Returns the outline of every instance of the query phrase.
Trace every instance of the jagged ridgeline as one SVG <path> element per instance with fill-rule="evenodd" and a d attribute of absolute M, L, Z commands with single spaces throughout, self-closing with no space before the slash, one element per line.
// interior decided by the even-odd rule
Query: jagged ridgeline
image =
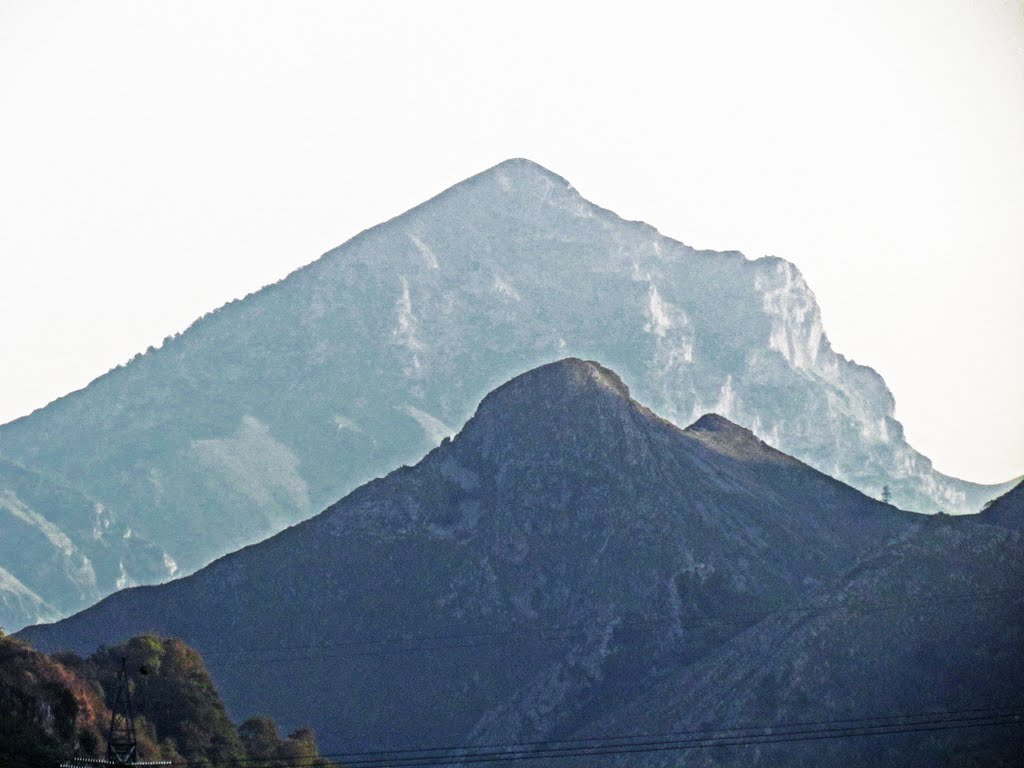
<path fill-rule="evenodd" d="M 41 648 L 87 651 L 148 629 L 183 638 L 204 654 L 229 710 L 241 717 L 267 712 L 288 729 L 309 722 L 328 755 L 452 745 L 504 745 L 563 740 L 592 744 L 635 734 L 741 734 L 801 730 L 793 724 L 813 723 L 815 740 L 719 750 L 653 752 L 621 759 L 558 761 L 558 765 L 779 765 L 818 768 L 823 765 L 983 766 L 1021 754 L 1024 708 L 1024 545 L 1018 528 L 985 522 L 984 516 L 920 516 L 874 500 L 772 447 L 725 417 L 709 414 L 682 430 L 632 399 L 621 377 L 597 363 L 568 358 L 524 373 L 490 392 L 461 431 L 417 462 L 358 488 L 317 516 L 168 584 L 123 590 L 77 615 L 19 633 Z M 856 738 L 834 731 L 849 722 L 888 727 Z"/>
<path fill-rule="evenodd" d="M 680 426 L 708 411 L 717 411 L 787 453 L 875 497 L 888 485 L 895 505 L 925 512 L 971 512 L 1006 489 L 979 486 L 944 476 L 907 444 L 886 385 L 877 373 L 832 351 L 815 298 L 795 266 L 778 258 L 746 259 L 741 253 L 694 250 L 643 223 L 627 221 L 583 199 L 566 180 L 526 160 L 511 160 L 465 181 L 401 216 L 368 230 L 287 278 L 198 320 L 189 330 L 28 417 L 0 427 L 0 455 L 102 504 L 110 523 L 163 550 L 144 564 L 124 559 L 121 583 L 151 583 L 171 576 L 175 562 L 186 572 L 316 513 L 355 487 L 418 458 L 465 422 L 484 393 L 526 369 L 569 355 L 598 359 L 618 371 L 641 400 Z M 79 589 L 60 580 L 35 588 L 21 563 L 0 559 L 2 587 L 22 595 L 0 620 L 10 629 L 67 612 Z M 83 505 L 75 520 L 58 520 L 36 510 L 77 548 L 86 553 L 94 505 Z M 35 559 L 53 559 L 54 540 L 39 536 L 32 546 Z M 12 490 L 17 500 L 0 508 L 0 526 L 11 525 L 10 510 L 26 500 Z"/>
<path fill-rule="evenodd" d="M 273 719 L 263 716 L 252 717 L 239 726 L 232 723 L 199 654 L 181 641 L 150 635 L 136 637 L 121 645 L 101 648 L 86 659 L 70 653 L 48 656 L 11 637 L 0 635 L 0 765 L 16 768 L 53 768 L 71 757 L 104 758 L 111 714 L 108 705 L 114 698 L 117 674 L 125 658 L 135 717 L 134 721 L 140 760 L 170 760 L 174 766 L 228 765 L 246 768 L 287 763 L 322 768 L 331 765 L 319 757 L 315 736 L 310 729 L 300 729 L 283 739 Z"/>

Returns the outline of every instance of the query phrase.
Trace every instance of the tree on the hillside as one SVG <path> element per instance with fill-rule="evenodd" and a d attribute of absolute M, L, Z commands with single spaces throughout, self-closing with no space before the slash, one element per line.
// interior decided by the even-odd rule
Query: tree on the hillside
<path fill-rule="evenodd" d="M 277 725 L 271 718 L 264 716 L 256 716 L 245 721 L 239 728 L 239 734 L 246 751 L 246 756 L 250 761 L 250 768 L 262 766 L 273 768 L 282 764 L 298 764 L 308 768 L 325 768 L 331 764 L 320 757 L 314 731 L 309 728 L 300 728 L 282 740 L 279 735 Z"/>
<path fill-rule="evenodd" d="M 891 501 L 891 492 L 890 488 L 887 484 L 883 486 L 882 493 L 882 501 L 888 505 Z"/>
<path fill-rule="evenodd" d="M 258 760 L 268 760 L 274 758 L 276 750 L 280 744 L 280 739 L 276 723 L 268 716 L 255 716 L 243 722 L 239 728 L 239 734 L 248 758 Z"/>
<path fill-rule="evenodd" d="M 235 726 L 230 720 L 200 655 L 180 640 L 162 638 L 155 635 L 146 635 L 133 638 L 123 645 L 99 650 L 90 660 L 97 668 L 97 675 L 109 699 L 112 695 L 121 656 L 127 658 L 129 669 L 136 671 L 146 668 L 147 674 L 132 674 L 132 691 L 138 719 L 144 716 L 154 727 L 154 737 L 158 734 L 161 741 L 166 740 L 187 760 L 203 760 L 232 762 L 244 759 L 244 751 Z"/>
<path fill-rule="evenodd" d="M 58 661 L 31 648 L 28 644 L 0 633 L 0 765 L 56 765 L 69 756 L 98 757 L 101 723 L 103 719 L 102 702 L 84 679 Z"/>
<path fill-rule="evenodd" d="M 278 758 L 287 761 L 300 761 L 305 762 L 319 757 L 314 731 L 309 728 L 301 728 L 288 736 L 287 740 L 283 741 L 278 749 Z"/>
<path fill-rule="evenodd" d="M 187 763 L 198 768 L 221 765 L 239 768 L 281 768 L 282 764 L 300 762 L 304 768 L 317 768 L 330 764 L 320 759 L 313 730 L 299 729 L 283 740 L 274 721 L 266 716 L 252 717 L 237 728 L 231 721 L 200 654 L 180 640 L 144 634 L 114 648 L 102 648 L 85 661 L 66 653 L 66 660 L 100 683 L 108 699 L 112 696 L 122 658 L 127 659 L 140 748 L 153 759 L 171 759 L 175 765 Z"/>

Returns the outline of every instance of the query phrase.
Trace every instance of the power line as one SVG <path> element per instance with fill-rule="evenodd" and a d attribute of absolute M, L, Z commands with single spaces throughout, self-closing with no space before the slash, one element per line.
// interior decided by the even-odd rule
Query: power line
<path fill-rule="evenodd" d="M 536 746 L 567 745 L 584 745 L 597 742 L 635 741 L 641 739 L 656 739 L 701 736 L 708 738 L 725 738 L 724 733 L 736 738 L 746 736 L 769 735 L 749 732 L 766 731 L 774 732 L 819 726 L 830 726 L 850 728 L 862 727 L 866 728 L 887 726 L 903 720 L 926 720 L 953 715 L 965 715 L 979 716 L 983 713 L 990 713 L 989 717 L 1005 715 L 1006 710 L 1024 710 L 1024 706 L 1006 705 L 1004 706 L 922 712 L 819 720 L 782 722 L 769 725 L 749 725 L 715 729 L 702 729 L 662 732 L 651 732 L 560 740 L 545 740 L 511 743 L 492 743 L 476 744 L 470 747 L 437 747 L 390 749 L 381 749 L 363 752 L 335 753 L 347 759 L 380 754 L 397 755 L 408 753 L 445 752 L 458 752 L 470 749 L 510 750 Z M 877 725 L 851 725 L 857 723 L 873 723 Z"/>
<path fill-rule="evenodd" d="M 971 728 L 1024 725 L 1024 707 L 1016 704 L 998 707 L 965 709 L 926 713 L 810 721 L 796 723 L 686 731 L 644 735 L 618 736 L 571 740 L 551 740 L 503 745 L 497 750 L 488 745 L 468 745 L 455 747 L 327 753 L 314 758 L 300 759 L 242 759 L 187 761 L 185 766 L 245 764 L 272 764 L 273 768 L 309 768 L 321 761 L 339 761 L 352 768 L 431 768 L 445 766 L 639 754 L 712 748 L 735 747 L 892 735 Z M 14 768 L 52 768 L 27 760 L 14 759 L 5 764 Z M 650 737 L 648 741 L 634 741 Z"/>
<path fill-rule="evenodd" d="M 424 760 L 410 760 L 397 761 L 389 759 L 360 762 L 346 762 L 341 758 L 343 764 L 360 768 L 431 768 L 439 766 L 516 762 L 527 760 L 541 760 L 689 751 L 697 749 L 750 746 L 861 737 L 892 735 L 970 728 L 1021 725 L 1022 713 L 998 717 L 989 717 L 980 722 L 965 720 L 890 726 L 856 731 L 810 731 L 806 733 L 744 738 L 701 739 L 682 742 L 659 742 L 642 745 L 613 745 L 588 749 L 554 749 L 515 753 L 474 754 L 466 758 L 449 756 Z M 278 766 L 274 768 L 304 768 L 301 766 Z"/>
<path fill-rule="evenodd" d="M 308 768 L 318 760 L 335 760 L 353 768 L 370 768 L 456 765 L 625 754 L 767 744 L 896 734 L 962 728 L 1021 724 L 1024 720 L 1024 707 L 1017 705 L 883 716 L 871 716 L 767 725 L 566 740 L 548 740 L 510 744 L 474 745 L 328 753 L 301 761 L 290 759 L 191 761 L 186 765 L 222 765 L 256 762 L 272 764 L 273 768 Z"/>

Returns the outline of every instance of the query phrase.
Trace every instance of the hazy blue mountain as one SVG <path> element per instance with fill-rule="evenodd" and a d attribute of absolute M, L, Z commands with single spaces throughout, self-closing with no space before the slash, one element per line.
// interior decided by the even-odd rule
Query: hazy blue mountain
<path fill-rule="evenodd" d="M 168 579 L 176 571 L 173 561 L 160 550 L 136 534 L 101 504 L 57 482 L 0 459 L 0 626 L 10 631 L 39 621 L 51 621 L 90 605 L 115 590 L 138 583 Z"/>
<path fill-rule="evenodd" d="M 200 319 L 189 330 L 30 416 L 0 427 L 0 453 L 95 498 L 190 572 L 218 556 L 308 517 L 361 483 L 417 458 L 463 422 L 484 393 L 523 370 L 570 354 L 601 359 L 619 371 L 643 401 L 677 424 L 687 424 L 706 411 L 717 411 L 787 453 L 876 497 L 887 483 L 898 506 L 923 511 L 972 512 L 1006 488 L 979 486 L 942 475 L 906 443 L 882 377 L 832 351 L 814 297 L 795 266 L 778 258 L 746 259 L 741 254 L 694 250 L 639 222 L 625 221 L 583 199 L 565 180 L 526 160 L 510 160 L 459 184 L 430 201 L 349 241 L 279 282 Z"/>
<path fill-rule="evenodd" d="M 124 590 L 64 622 L 24 630 L 23 636 L 42 649 L 69 648 L 84 652 L 146 629 L 183 637 L 205 654 L 235 719 L 266 711 L 287 726 L 310 719 L 327 752 L 373 746 L 483 742 L 616 733 L 702 722 L 712 703 L 643 716 L 645 690 L 665 701 L 701 686 L 715 693 L 762 674 L 767 654 L 779 668 L 780 702 L 791 688 L 831 711 L 875 714 L 869 685 L 886 686 L 889 698 L 914 697 L 932 659 L 914 656 L 915 643 L 944 642 L 950 628 L 973 627 L 939 662 L 948 678 L 928 706 L 942 704 L 947 689 L 982 695 L 1024 682 L 1006 650 L 1018 651 L 1023 611 L 979 613 L 979 601 L 947 605 L 923 619 L 912 612 L 887 612 L 889 631 L 866 635 L 825 607 L 838 600 L 858 620 L 853 601 L 919 600 L 954 585 L 958 596 L 1021 582 L 1021 537 L 970 518 L 924 518 L 875 501 L 765 444 L 746 429 L 710 414 L 683 431 L 633 401 L 618 375 L 594 363 L 569 359 L 521 375 L 487 396 L 463 430 L 417 463 L 364 485 L 318 516 L 170 584 Z M 716 727 L 784 718 L 790 709 L 756 699 L 713 709 Z M 824 631 L 846 632 L 857 653 L 902 660 L 859 670 L 855 657 L 831 662 L 847 646 L 816 642 Z M 852 688 L 835 670 L 871 676 Z M 967 640 L 992 655 L 970 655 Z"/>

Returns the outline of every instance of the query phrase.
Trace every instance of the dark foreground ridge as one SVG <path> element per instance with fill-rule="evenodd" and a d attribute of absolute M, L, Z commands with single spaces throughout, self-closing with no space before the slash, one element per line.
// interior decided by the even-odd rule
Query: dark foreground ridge
<path fill-rule="evenodd" d="M 986 522 L 1018 530 L 1024 529 L 1024 482 L 1020 482 L 1017 486 L 988 505 L 979 517 Z"/>
<path fill-rule="evenodd" d="M 1024 605 L 1004 588 L 1024 578 L 1024 546 L 1014 532 L 967 518 L 931 519 L 889 507 L 778 452 L 727 420 L 710 414 L 683 431 L 635 402 L 616 373 L 594 362 L 568 358 L 519 375 L 487 395 L 461 431 L 418 462 L 358 488 L 313 519 L 217 561 L 193 576 L 161 586 L 125 590 L 66 620 L 20 633 L 41 648 L 88 651 L 149 629 L 181 637 L 204 653 L 233 719 L 269 713 L 286 729 L 311 721 L 325 753 L 444 744 L 487 744 L 775 724 L 1021 703 Z M 1017 730 L 946 730 L 924 741 L 911 734 L 788 745 L 716 755 L 727 763 L 796 765 L 935 762 L 950 754 L 976 755 L 982 747 L 1009 755 Z M 643 756 L 644 766 L 675 764 L 673 754 Z"/>

